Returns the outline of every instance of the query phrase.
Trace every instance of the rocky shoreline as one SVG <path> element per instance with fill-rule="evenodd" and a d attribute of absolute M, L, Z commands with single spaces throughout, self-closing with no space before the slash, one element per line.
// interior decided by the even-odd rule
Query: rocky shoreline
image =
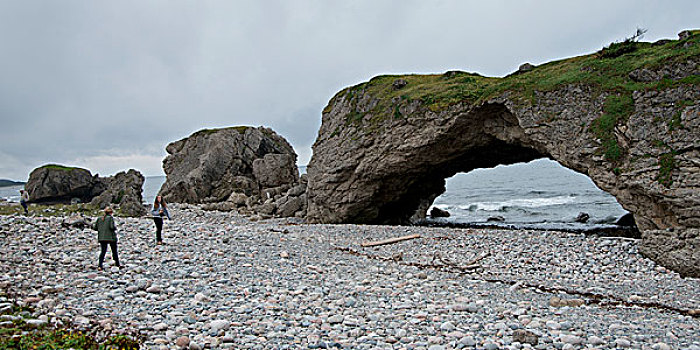
<path fill-rule="evenodd" d="M 294 218 L 253 221 L 234 212 L 204 211 L 193 205 L 172 205 L 173 220 L 165 224 L 165 246 L 156 246 L 152 222 L 144 218 L 117 218 L 120 256 L 125 268 L 96 271 L 98 249 L 94 230 L 62 227 L 63 217 L 0 216 L 0 288 L 36 309 L 37 321 L 98 325 L 106 330 L 139 331 L 145 338 L 144 349 L 207 348 L 262 349 L 329 348 L 368 349 L 578 349 L 583 348 L 700 349 L 700 280 L 682 277 L 638 254 L 638 240 L 600 237 L 564 232 L 405 226 L 307 225 Z M 420 238 L 378 247 L 362 247 L 360 243 L 419 233 Z"/>

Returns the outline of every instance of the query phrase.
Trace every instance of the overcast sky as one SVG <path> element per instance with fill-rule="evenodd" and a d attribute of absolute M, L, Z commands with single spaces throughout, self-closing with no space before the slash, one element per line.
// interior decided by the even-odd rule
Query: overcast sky
<path fill-rule="evenodd" d="M 611 42 L 631 35 L 638 26 L 649 29 L 644 39 L 674 38 L 683 29 L 700 27 L 700 1 L 569 1 L 431 1 L 427 0 L 309 1 L 47 1 L 0 0 L 0 178 L 26 180 L 31 170 L 48 162 L 84 167 L 105 176 L 134 167 L 146 175 L 161 175 L 166 145 L 200 129 L 240 125 L 269 126 L 290 141 L 299 156 L 299 165 L 308 163 L 321 120 L 321 110 L 338 90 L 386 73 L 437 73 L 457 69 L 493 76 L 505 76 L 526 61 L 537 64 L 596 51 Z"/>

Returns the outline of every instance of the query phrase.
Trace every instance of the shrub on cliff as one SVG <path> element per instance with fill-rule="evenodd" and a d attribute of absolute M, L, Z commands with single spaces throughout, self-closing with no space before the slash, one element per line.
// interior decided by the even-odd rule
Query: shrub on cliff
<path fill-rule="evenodd" d="M 637 50 L 637 41 L 642 38 L 647 31 L 647 29 L 637 28 L 636 33 L 620 42 L 614 42 L 602 49 L 599 53 L 599 58 L 613 58 L 618 57 L 625 54 L 633 52 Z"/>

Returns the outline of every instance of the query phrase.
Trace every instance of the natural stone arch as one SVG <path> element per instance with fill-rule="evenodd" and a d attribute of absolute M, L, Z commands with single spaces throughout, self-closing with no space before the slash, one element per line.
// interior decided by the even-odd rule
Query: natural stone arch
<path fill-rule="evenodd" d="M 604 91 L 594 85 L 565 83 L 547 91 L 505 91 L 484 101 L 454 100 L 439 88 L 454 89 L 453 80 L 478 81 L 478 76 L 449 72 L 441 76 L 380 77 L 338 93 L 324 110 L 322 123 L 308 170 L 308 221 L 327 223 L 406 223 L 416 210 L 423 211 L 444 189 L 444 179 L 460 172 L 547 157 L 570 169 L 586 175 L 601 189 L 613 195 L 622 206 L 634 215 L 643 237 L 641 252 L 657 261 L 686 275 L 700 276 L 700 150 L 697 135 L 700 125 L 700 91 L 691 83 L 631 93 Z M 601 133 L 596 133 L 610 101 L 623 101 L 629 114 L 618 118 Z M 698 76 L 698 64 L 693 62 L 673 71 L 678 80 L 690 75 Z M 670 166 L 663 162 L 670 158 Z"/>
<path fill-rule="evenodd" d="M 350 221 L 380 224 L 404 224 L 413 222 L 417 219 L 423 218 L 427 209 L 438 196 L 445 192 L 445 180 L 461 172 L 465 173 L 478 168 L 490 168 L 500 165 L 507 165 L 522 162 L 526 162 L 545 157 L 550 157 L 546 150 L 540 150 L 528 140 L 512 115 L 503 104 L 487 104 L 456 118 L 454 125 L 446 131 L 446 137 L 437 139 L 435 143 L 425 147 L 416 158 L 405 160 L 415 166 L 387 177 L 375 197 L 377 206 L 371 206 L 377 215 L 359 216 Z"/>

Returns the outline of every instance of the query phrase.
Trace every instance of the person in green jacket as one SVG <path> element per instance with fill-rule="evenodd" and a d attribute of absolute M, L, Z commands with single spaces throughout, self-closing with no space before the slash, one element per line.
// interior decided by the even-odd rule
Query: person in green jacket
<path fill-rule="evenodd" d="M 99 259 L 98 269 L 103 269 L 103 263 L 108 244 L 111 248 L 113 260 L 114 260 L 117 267 L 121 267 L 119 262 L 117 250 L 117 243 L 116 226 L 112 215 L 113 211 L 110 207 L 104 208 L 104 215 L 96 220 L 93 229 L 98 230 L 98 240 L 101 246 L 101 251 Z"/>

